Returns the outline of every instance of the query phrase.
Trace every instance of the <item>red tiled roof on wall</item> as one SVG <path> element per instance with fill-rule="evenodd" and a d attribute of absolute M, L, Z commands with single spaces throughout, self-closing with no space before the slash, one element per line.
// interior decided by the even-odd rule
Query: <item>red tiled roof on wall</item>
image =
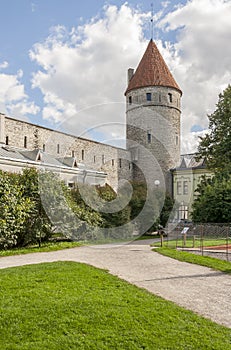
<path fill-rule="evenodd" d="M 182 94 L 181 90 L 173 77 L 166 64 L 155 43 L 151 39 L 143 56 L 137 68 L 128 85 L 125 95 L 130 91 L 138 88 L 152 86 L 158 86 L 171 87 L 176 89 Z"/>

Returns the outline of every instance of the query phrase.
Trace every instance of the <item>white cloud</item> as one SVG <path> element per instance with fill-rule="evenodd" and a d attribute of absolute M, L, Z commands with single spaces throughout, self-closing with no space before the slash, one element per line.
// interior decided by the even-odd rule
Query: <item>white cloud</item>
<path fill-rule="evenodd" d="M 19 70 L 17 75 L 13 75 L 0 73 L 0 108 L 1 112 L 5 113 L 17 118 L 21 119 L 25 119 L 28 114 L 35 114 L 39 112 L 39 107 L 32 102 L 28 102 L 28 97 L 24 90 L 24 85 L 20 83 L 19 79 L 23 76 L 22 70 Z"/>
<path fill-rule="evenodd" d="M 31 11 L 34 12 L 35 12 L 37 8 L 37 4 L 32 2 L 31 5 Z"/>
<path fill-rule="evenodd" d="M 30 53 L 30 57 L 42 68 L 33 74 L 32 84 L 34 88 L 39 88 L 44 96 L 43 118 L 58 122 L 70 119 L 65 123 L 71 132 L 81 132 L 87 127 L 97 124 L 104 124 L 112 122 L 124 122 L 125 118 L 124 93 L 126 86 L 126 72 L 128 67 L 136 67 L 146 47 L 147 43 L 143 36 L 143 25 L 150 13 L 146 14 L 131 9 L 129 5 L 125 4 L 119 8 L 115 6 L 107 6 L 102 18 L 97 17 L 82 25 L 69 31 L 63 26 L 54 27 L 49 37 L 42 43 L 36 43 Z M 183 109 L 182 118 L 183 140 L 183 152 L 190 152 L 195 149 L 198 132 L 191 133 L 192 126 L 198 126 L 203 129 L 207 128 L 207 119 L 206 115 L 214 110 L 219 94 L 230 82 L 231 74 L 231 46 L 229 45 L 231 28 L 231 2 L 223 0 L 191 0 L 184 5 L 175 7 L 173 11 L 166 14 L 167 1 L 163 2 L 164 11 L 160 10 L 158 16 L 154 16 L 155 24 L 162 30 L 177 33 L 176 43 L 164 43 L 157 39 L 157 44 L 169 67 L 183 91 Z M 114 134 L 118 135 L 121 131 L 115 127 L 101 128 L 110 135 Z M 112 102 L 121 102 L 115 106 Z"/>
<path fill-rule="evenodd" d="M 7 103 L 20 100 L 20 99 L 25 97 L 24 89 L 24 85 L 20 84 L 18 80 L 17 75 L 0 74 L 0 98 L 1 100 L 6 102 Z"/>
<path fill-rule="evenodd" d="M 3 61 L 5 62 L 0 63 L 0 69 L 6 69 L 8 66 L 9 65 L 7 61 Z"/>
<path fill-rule="evenodd" d="M 209 131 L 205 130 L 202 130 L 204 131 L 192 132 L 188 132 L 187 135 L 182 135 L 181 142 L 181 144 L 182 154 L 191 153 L 193 153 L 197 151 L 197 148 L 199 144 L 200 138 L 201 137 L 205 136 L 205 134 Z"/>
<path fill-rule="evenodd" d="M 43 117 L 59 122 L 71 117 L 77 127 L 76 132 L 81 132 L 88 126 L 101 123 L 121 122 L 125 120 L 124 92 L 126 88 L 126 79 L 127 69 L 131 66 L 135 67 L 143 53 L 147 42 L 143 37 L 142 28 L 142 22 L 145 15 L 131 9 L 126 4 L 119 9 L 115 6 L 109 6 L 105 8 L 104 18 L 95 18 L 82 26 L 73 29 L 69 32 L 62 26 L 56 27 L 44 43 L 36 43 L 30 53 L 31 59 L 37 62 L 42 68 L 33 75 L 33 87 L 38 87 L 44 95 L 44 102 Z M 115 106 L 112 102 L 122 102 Z M 73 133 L 73 122 L 71 129 Z M 104 104 L 108 104 L 107 109 Z"/>
<path fill-rule="evenodd" d="M 207 128 L 208 122 L 207 115 L 213 112 L 218 99 L 218 94 L 225 89 L 231 80 L 231 46 L 229 45 L 231 29 L 231 2 L 223 0 L 191 0 L 186 5 L 178 8 L 164 17 L 159 23 L 159 27 L 167 31 L 178 30 L 177 42 L 174 44 L 175 54 L 175 59 L 169 60 L 169 64 L 172 68 L 176 78 L 183 91 L 183 108 L 182 121 L 183 133 L 184 143 L 183 152 L 195 149 L 196 143 L 192 140 L 196 139 L 196 135 L 190 132 L 192 125 L 199 125 L 203 128 Z"/>

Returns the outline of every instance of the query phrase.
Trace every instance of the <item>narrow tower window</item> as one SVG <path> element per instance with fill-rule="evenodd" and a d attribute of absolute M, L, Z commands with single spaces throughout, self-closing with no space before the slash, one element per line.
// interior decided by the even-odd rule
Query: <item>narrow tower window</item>
<path fill-rule="evenodd" d="M 61 145 L 57 144 L 57 154 L 61 153 L 60 152 L 60 146 Z"/>
<path fill-rule="evenodd" d="M 114 166 L 114 159 L 112 159 L 112 166 Z"/>
<path fill-rule="evenodd" d="M 161 102 L 161 94 L 159 92 L 159 102 Z"/>
<path fill-rule="evenodd" d="M 152 99 L 152 94 L 150 93 L 146 93 L 146 99 L 147 101 L 151 101 Z"/>
<path fill-rule="evenodd" d="M 147 139 L 148 143 L 151 143 L 152 137 L 151 133 L 149 130 L 147 133 Z"/>
<path fill-rule="evenodd" d="M 82 150 L 81 156 L 82 162 L 84 159 L 84 150 Z"/>
<path fill-rule="evenodd" d="M 177 134 L 176 136 L 176 144 L 177 146 L 179 142 L 179 138 Z"/>
<path fill-rule="evenodd" d="M 10 137 L 6 136 L 6 145 L 9 145 L 9 138 Z"/>
<path fill-rule="evenodd" d="M 119 158 L 119 168 L 123 167 L 122 166 L 122 160 L 123 159 Z"/>
<path fill-rule="evenodd" d="M 93 162 L 96 163 L 96 156 L 94 154 Z"/>
<path fill-rule="evenodd" d="M 43 152 L 45 152 L 46 147 L 44 143 L 43 146 Z"/>
<path fill-rule="evenodd" d="M 72 156 L 74 159 L 75 154 L 74 150 L 72 150 Z"/>
<path fill-rule="evenodd" d="M 102 155 L 102 164 L 105 164 L 105 157 L 106 156 Z"/>
<path fill-rule="evenodd" d="M 172 103 L 173 102 L 172 95 L 171 93 L 168 93 L 169 102 Z"/>
<path fill-rule="evenodd" d="M 132 96 L 129 96 L 129 104 L 132 104 Z"/>
<path fill-rule="evenodd" d="M 27 148 L 27 137 L 25 135 L 24 140 L 24 148 Z"/>

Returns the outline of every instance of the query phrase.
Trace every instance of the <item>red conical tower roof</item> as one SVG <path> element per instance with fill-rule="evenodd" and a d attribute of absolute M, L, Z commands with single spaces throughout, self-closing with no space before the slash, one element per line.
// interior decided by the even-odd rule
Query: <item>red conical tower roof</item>
<path fill-rule="evenodd" d="M 154 86 L 161 86 L 174 88 L 178 90 L 182 94 L 181 90 L 173 77 L 166 64 L 155 43 L 151 39 L 143 56 L 137 68 L 128 85 L 125 95 L 130 91 L 136 89 L 143 87 Z"/>

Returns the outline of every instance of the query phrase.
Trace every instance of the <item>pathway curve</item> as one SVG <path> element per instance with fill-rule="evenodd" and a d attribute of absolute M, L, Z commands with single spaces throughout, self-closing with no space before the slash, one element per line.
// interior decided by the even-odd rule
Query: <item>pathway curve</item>
<path fill-rule="evenodd" d="M 199 314 L 211 319 L 216 322 L 231 328 L 231 275 L 227 275 L 209 268 L 182 262 L 152 252 L 148 242 L 140 241 L 138 244 L 134 243 L 120 246 L 110 245 L 90 247 L 86 246 L 59 251 L 46 253 L 37 253 L 0 258 L 0 268 L 4 268 L 45 262 L 62 261 L 73 261 L 86 263 L 101 268 L 106 269 L 111 273 L 115 275 L 166 299 L 170 300 L 178 304 Z"/>

